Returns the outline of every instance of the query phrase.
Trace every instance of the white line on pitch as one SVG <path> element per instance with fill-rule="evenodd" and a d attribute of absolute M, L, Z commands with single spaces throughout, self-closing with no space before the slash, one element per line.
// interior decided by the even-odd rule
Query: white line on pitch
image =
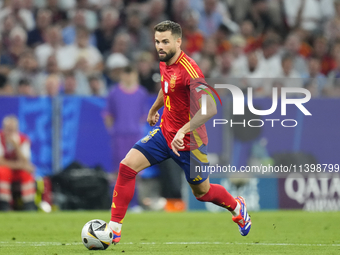
<path fill-rule="evenodd" d="M 231 242 L 157 242 L 140 242 L 138 243 L 128 242 L 118 244 L 121 245 L 158 245 L 156 244 L 165 245 L 205 245 L 203 244 L 212 245 L 246 245 L 269 246 L 317 246 L 340 247 L 340 244 L 303 244 L 295 243 L 297 244 L 291 243 L 253 243 Z M 0 241 L 0 247 L 3 246 L 7 246 L 5 247 L 12 246 L 59 246 L 68 245 L 66 246 L 75 245 L 80 245 L 83 243 L 79 242 L 70 243 L 54 242 L 19 242 L 15 241 L 9 242 Z"/>

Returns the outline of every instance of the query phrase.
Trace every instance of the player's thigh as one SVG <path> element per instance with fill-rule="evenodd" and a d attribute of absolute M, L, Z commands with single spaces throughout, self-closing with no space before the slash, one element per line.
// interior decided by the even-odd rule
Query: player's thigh
<path fill-rule="evenodd" d="M 0 166 L 0 182 L 12 182 L 13 174 L 13 169 L 12 171 L 9 167 L 5 166 Z"/>
<path fill-rule="evenodd" d="M 210 188 L 210 184 L 209 177 L 207 177 L 204 181 L 198 184 L 194 184 L 190 183 L 189 184 L 195 197 L 198 198 L 203 196 L 208 192 Z"/>
<path fill-rule="evenodd" d="M 209 176 L 209 172 L 206 171 L 206 169 L 209 165 L 208 159 L 206 154 L 197 149 L 190 151 L 180 151 L 180 157 L 176 156 L 172 151 L 171 156 L 174 160 L 183 170 L 187 181 L 191 187 L 194 187 L 193 191 L 195 195 L 200 196 L 204 195 L 208 191 L 210 186 L 207 180 Z"/>
<path fill-rule="evenodd" d="M 138 150 L 134 148 L 132 148 L 121 162 L 123 164 L 129 167 L 137 172 L 139 172 L 144 169 L 150 166 L 151 165 L 148 159 Z"/>
<path fill-rule="evenodd" d="M 154 128 L 149 134 L 137 142 L 130 151 L 127 156 L 122 163 L 126 162 L 130 162 L 128 166 L 133 165 L 132 169 L 138 172 L 149 166 L 157 164 L 161 162 L 170 157 L 168 152 L 169 150 L 165 139 L 159 127 Z"/>
<path fill-rule="evenodd" d="M 13 180 L 14 182 L 27 183 L 31 183 L 35 184 L 35 180 L 33 176 L 30 172 L 23 170 L 16 170 L 15 175 L 14 173 Z"/>

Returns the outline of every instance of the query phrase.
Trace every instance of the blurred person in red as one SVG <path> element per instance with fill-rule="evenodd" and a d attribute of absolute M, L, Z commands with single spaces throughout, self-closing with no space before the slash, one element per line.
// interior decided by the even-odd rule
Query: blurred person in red
<path fill-rule="evenodd" d="M 229 40 L 230 31 L 228 27 L 226 25 L 222 24 L 218 27 L 218 28 L 214 36 L 215 39 L 217 44 L 217 54 L 221 54 L 226 51 L 230 51 L 232 47 L 232 46 Z"/>
<path fill-rule="evenodd" d="M 289 54 L 293 57 L 293 61 L 294 69 L 301 75 L 307 72 L 308 70 L 305 58 L 300 54 L 300 50 L 302 46 L 301 38 L 300 38 L 299 34 L 295 33 L 291 33 L 293 34 L 288 35 L 284 43 L 283 54 Z"/>
<path fill-rule="evenodd" d="M 5 117 L 2 122 L 2 129 L 0 132 L 0 210 L 9 210 L 12 199 L 11 186 L 13 182 L 20 182 L 21 190 L 21 198 L 23 202 L 23 210 L 35 210 L 34 197 L 35 199 L 35 182 L 33 174 L 34 168 L 31 162 L 31 151 L 29 138 L 26 135 L 19 132 L 19 124 L 18 119 L 14 116 L 10 115 Z"/>
<path fill-rule="evenodd" d="M 329 54 L 329 47 L 328 42 L 326 38 L 322 36 L 319 36 L 314 39 L 313 46 L 313 54 L 320 59 L 321 63 L 321 74 L 322 72 L 325 76 L 326 75 L 337 66 L 336 65 L 334 58 Z"/>
<path fill-rule="evenodd" d="M 191 55 L 196 52 L 200 52 L 202 50 L 204 43 L 204 37 L 202 33 L 198 28 L 199 17 L 199 13 L 196 11 L 187 11 L 184 15 L 184 20 L 185 22 L 183 28 L 183 49 L 188 53 L 186 54 Z"/>
<path fill-rule="evenodd" d="M 247 47 L 250 47 L 254 42 L 255 44 L 256 39 L 257 39 L 255 34 L 254 27 L 253 23 L 249 20 L 245 20 L 241 23 L 240 27 L 240 31 L 241 35 L 245 38 L 247 45 Z"/>

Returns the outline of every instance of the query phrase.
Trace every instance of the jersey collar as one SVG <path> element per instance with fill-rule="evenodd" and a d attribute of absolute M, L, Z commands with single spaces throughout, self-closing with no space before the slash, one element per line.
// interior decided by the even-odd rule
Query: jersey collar
<path fill-rule="evenodd" d="M 176 60 L 175 64 L 176 64 L 183 58 L 184 54 L 184 53 L 182 50 L 181 53 L 177 60 Z"/>

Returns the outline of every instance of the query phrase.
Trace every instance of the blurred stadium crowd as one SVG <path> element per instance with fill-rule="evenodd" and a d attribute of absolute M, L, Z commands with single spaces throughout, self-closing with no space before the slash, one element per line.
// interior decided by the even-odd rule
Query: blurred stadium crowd
<path fill-rule="evenodd" d="M 24 95 L 28 96 L 43 95 L 53 96 L 60 95 L 88 95 L 105 96 L 111 86 L 119 82 L 120 74 L 124 68 L 132 64 L 138 72 L 140 84 L 151 93 L 156 93 L 160 87 L 160 77 L 158 67 L 158 60 L 153 41 L 153 26 L 167 18 L 180 23 L 183 29 L 183 50 L 196 61 L 207 78 L 241 78 L 239 86 L 253 86 L 256 96 L 271 96 L 271 86 L 305 87 L 310 90 L 314 97 L 326 96 L 335 97 L 340 96 L 340 61 L 340 0 L 172 0 L 1 0 L 0 5 L 0 95 Z"/>

